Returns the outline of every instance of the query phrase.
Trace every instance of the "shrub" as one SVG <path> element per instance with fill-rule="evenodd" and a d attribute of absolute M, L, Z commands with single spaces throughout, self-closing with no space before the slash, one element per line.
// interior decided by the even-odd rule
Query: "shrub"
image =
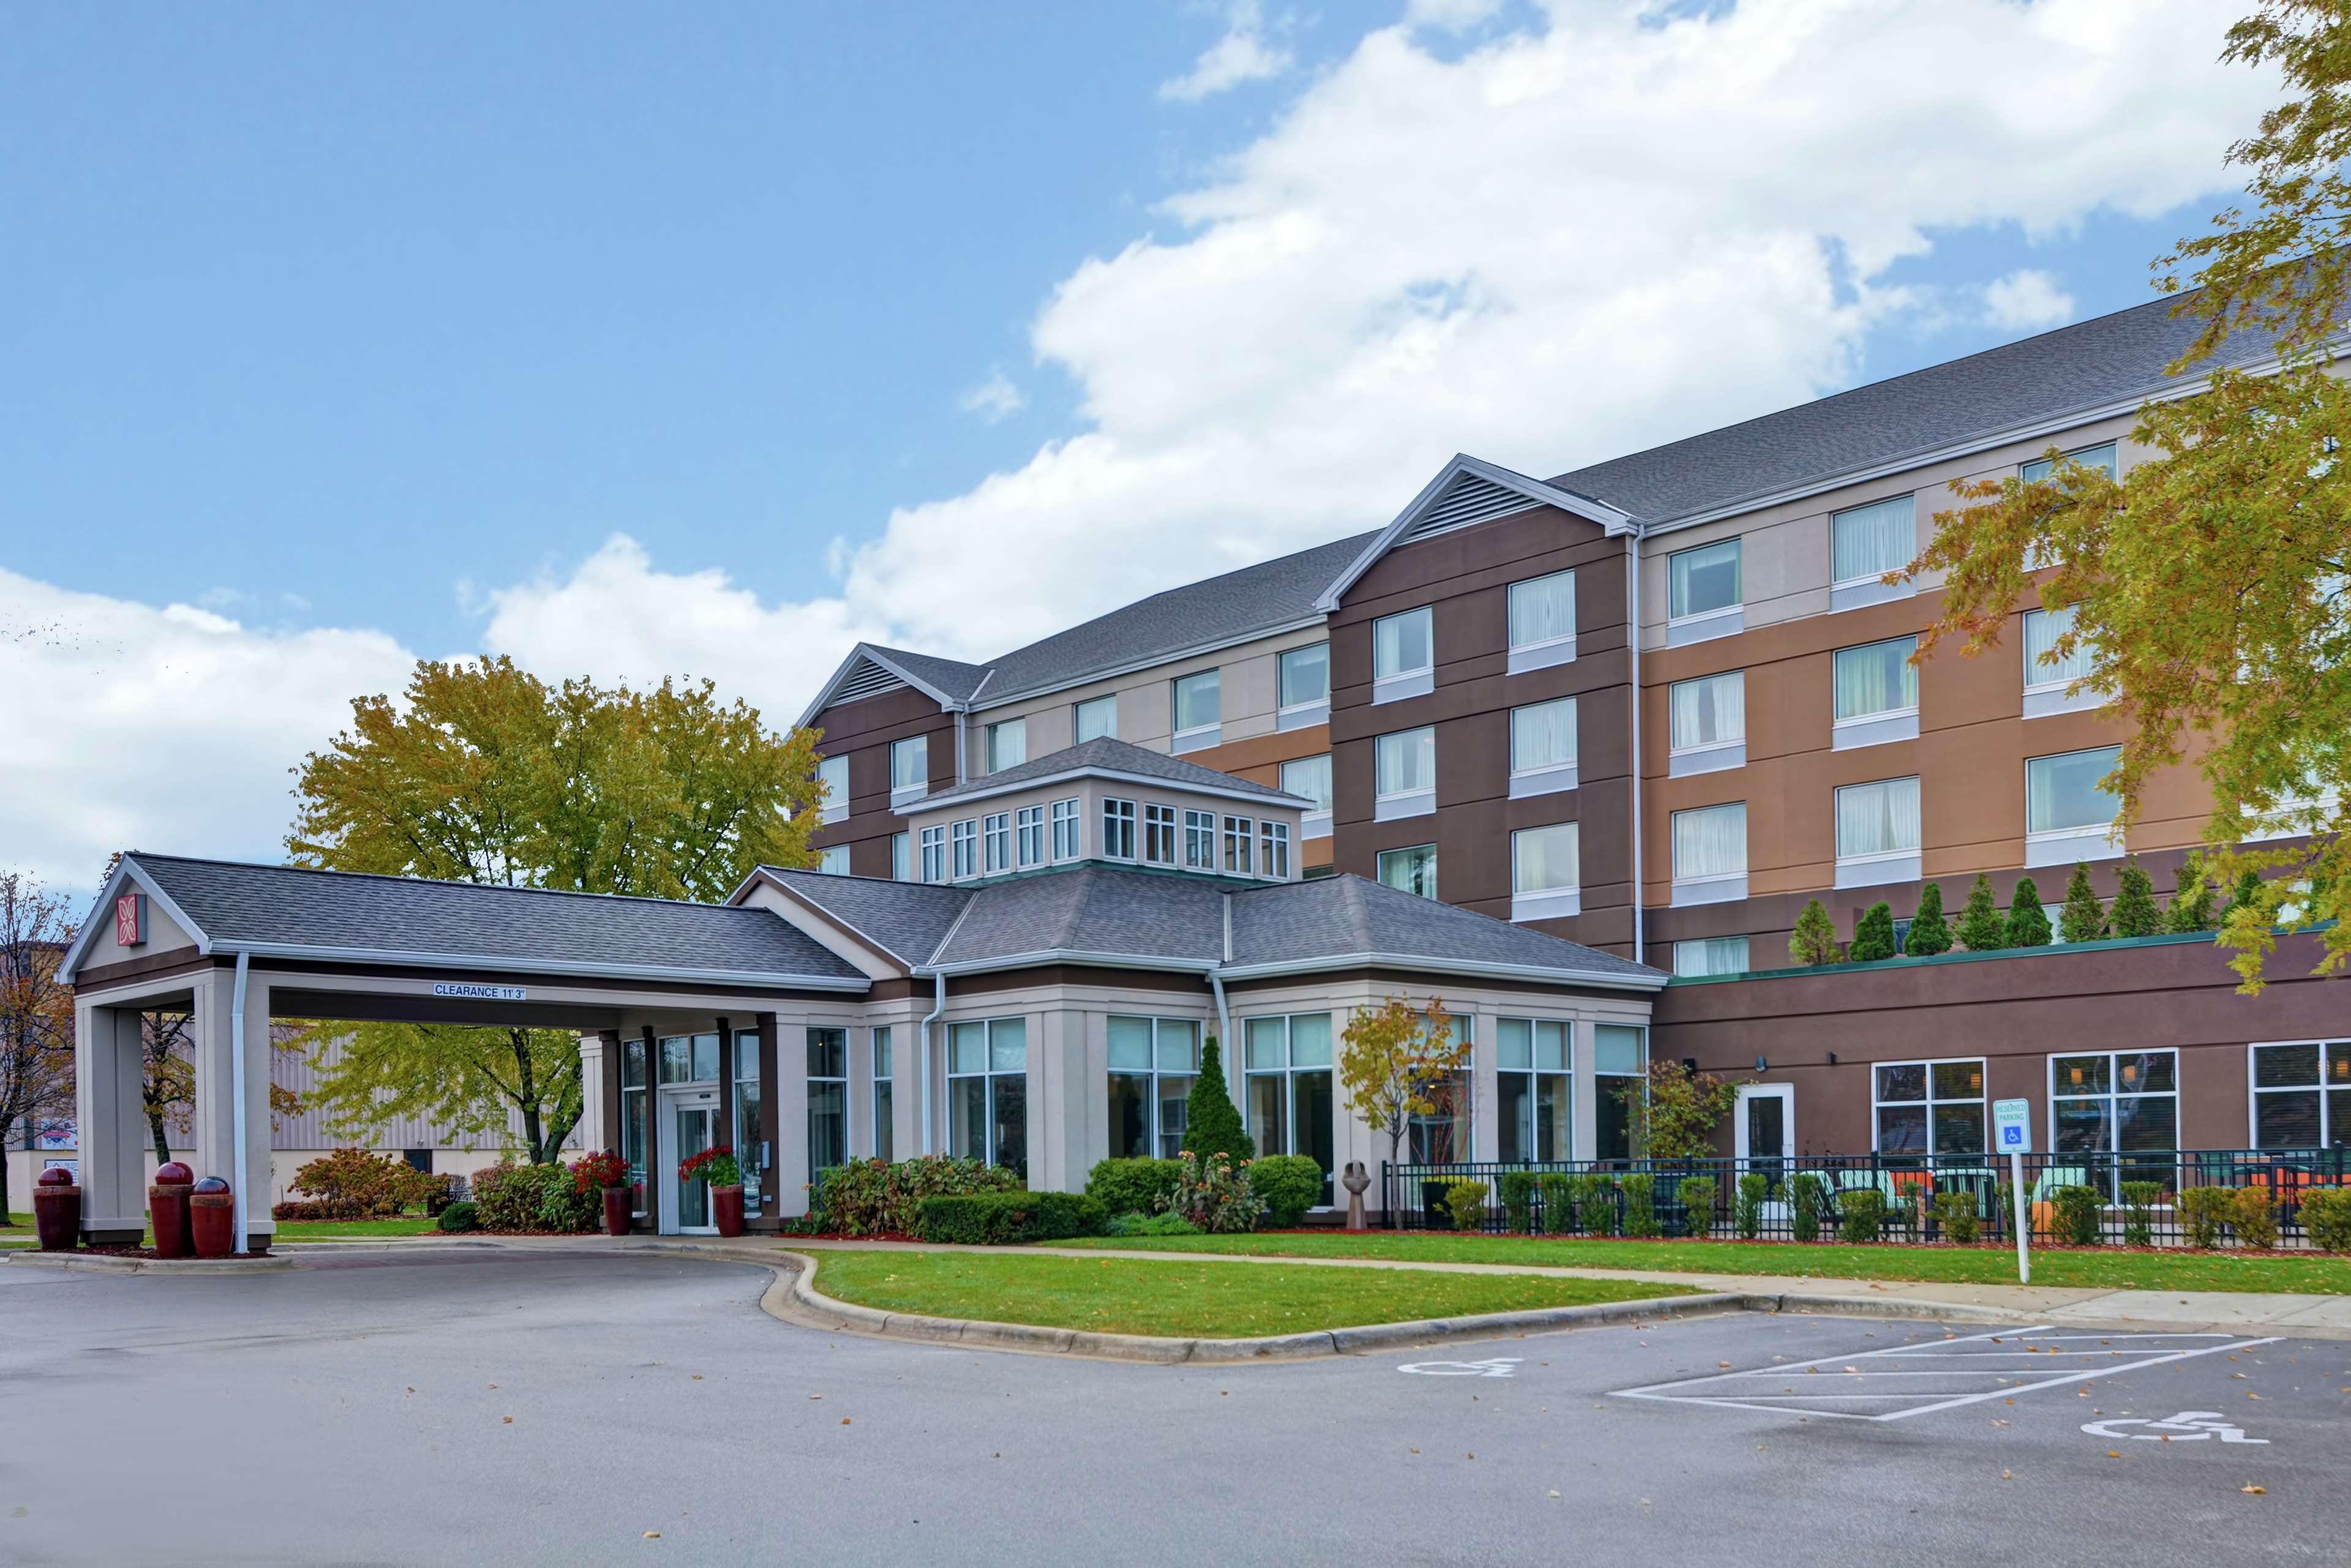
<path fill-rule="evenodd" d="M 1897 1175 L 1892 1179 L 1896 1197 L 1887 1208 L 1887 1221 L 1901 1228 L 1906 1239 L 1924 1239 L 1933 1195 L 1927 1180 Z"/>
<path fill-rule="evenodd" d="M 1616 1228 L 1617 1210 L 1616 1195 L 1611 1179 L 1603 1174 L 1584 1174 L 1573 1178 L 1574 1185 L 1573 1205 L 1577 1228 L 1587 1235 L 1603 1237 L 1614 1234 Z"/>
<path fill-rule="evenodd" d="M 2144 1247 L 2152 1246 L 2152 1208 L 2159 1200 L 2164 1188 L 2160 1183 L 2149 1181 L 2132 1181 L 2120 1184 L 2120 1193 L 2124 1206 L 2123 1242 L 2125 1246 Z"/>
<path fill-rule="evenodd" d="M 2279 1206 L 2273 1191 L 2264 1185 L 2251 1185 L 2235 1191 L 2229 1218 L 2239 1240 L 2248 1248 L 2266 1251 L 2273 1249 L 2279 1238 Z"/>
<path fill-rule="evenodd" d="M 995 1191 L 959 1196 L 934 1196 L 920 1200 L 915 1234 L 923 1240 L 938 1244 L 1009 1245 L 1098 1234 L 1107 1222 L 1099 1200 L 1084 1195 L 1055 1192 Z"/>
<path fill-rule="evenodd" d="M 583 1193 L 626 1186 L 628 1182 L 628 1166 L 623 1155 L 611 1152 L 595 1152 L 583 1156 L 569 1166 L 579 1190 Z"/>
<path fill-rule="evenodd" d="M 424 1207 L 441 1189 L 441 1179 L 410 1166 L 404 1160 L 373 1155 L 361 1148 L 345 1146 L 298 1167 L 289 1191 L 311 1195 L 319 1218 L 365 1218 L 394 1216 L 410 1207 Z"/>
<path fill-rule="evenodd" d="M 2164 917 L 2154 898 L 2150 878 L 2134 859 L 2126 859 L 2119 873 L 2118 889 L 2110 912 L 2111 931 L 2116 937 L 2137 937 L 2157 935 L 2164 929 Z"/>
<path fill-rule="evenodd" d="M 1541 1224 L 1544 1234 L 1564 1235 L 1573 1228 L 1575 1218 L 1575 1189 L 1573 1178 L 1564 1173 L 1548 1172 L 1538 1176 L 1537 1185 L 1541 1197 Z"/>
<path fill-rule="evenodd" d="M 1818 1239 L 1824 1211 L 1828 1208 L 1827 1189 L 1821 1176 L 1807 1172 L 1792 1176 L 1788 1183 L 1792 1211 L 1792 1232 L 1796 1241 L 1812 1242 Z"/>
<path fill-rule="evenodd" d="M 1972 884 L 1954 935 L 1969 951 L 1997 951 L 2005 946 L 2005 924 L 2001 915 L 1992 885 L 1987 873 L 1980 873 Z"/>
<path fill-rule="evenodd" d="M 1446 1184 L 1443 1204 L 1450 1217 L 1455 1229 L 1461 1231 L 1473 1231 L 1481 1228 L 1484 1222 L 1489 1188 L 1486 1183 L 1460 1177 Z"/>
<path fill-rule="evenodd" d="M 1838 961 L 1839 952 L 1834 922 L 1822 900 L 1813 897 L 1801 911 L 1791 936 L 1790 951 L 1792 960 L 1796 966 L 1812 967 L 1831 964 Z"/>
<path fill-rule="evenodd" d="M 1180 1152 L 1205 1156 L 1221 1154 L 1236 1165 L 1251 1159 L 1257 1151 L 1239 1113 L 1228 1095 L 1217 1040 L 1211 1034 L 1204 1042 L 1200 1071 L 1187 1098 L 1186 1124 Z"/>
<path fill-rule="evenodd" d="M 271 1214 L 273 1219 L 282 1221 L 333 1220 L 358 1218 L 343 1210 L 342 1207 L 319 1200 L 286 1200 L 273 1205 Z"/>
<path fill-rule="evenodd" d="M 1890 958 L 1897 953 L 1890 904 L 1881 900 L 1868 907 L 1857 920 L 1855 936 L 1847 954 L 1850 962 L 1870 962 Z"/>
<path fill-rule="evenodd" d="M 478 1172 L 474 1178 L 475 1204 L 481 1228 L 502 1231 L 572 1233 L 591 1230 L 601 1227 L 601 1203 L 596 1195 L 580 1191 L 571 1172 L 560 1165 L 520 1166 L 504 1161 Z"/>
<path fill-rule="evenodd" d="M 2078 862 L 2070 879 L 2061 909 L 2060 939 L 2067 944 L 2100 940 L 2108 933 L 2105 911 L 2094 887 L 2087 862 Z"/>
<path fill-rule="evenodd" d="M 1131 1212 L 1115 1217 L 1109 1222 L 1106 1233 L 1113 1236 L 1128 1237 L 1187 1236 L 1202 1234 L 1198 1228 L 1176 1214 L 1165 1213 L 1149 1215 Z"/>
<path fill-rule="evenodd" d="M 2192 859 L 2180 869 L 2172 899 L 2165 913 L 2165 930 L 2176 934 L 2192 934 L 2215 928 L 2214 889 L 2199 862 Z"/>
<path fill-rule="evenodd" d="M 1755 1240 L 1761 1230 L 1762 1207 L 1769 1194 L 1769 1177 L 1760 1173 L 1749 1173 L 1738 1177 L 1733 1216 L 1735 1234 L 1742 1240 Z"/>
<path fill-rule="evenodd" d="M 1944 913 L 1940 883 L 1929 882 L 1921 890 L 1916 910 L 1903 945 L 1904 952 L 1914 956 L 1932 956 L 1949 951 L 1952 945 L 1952 935 Z"/>
<path fill-rule="evenodd" d="M 1264 1212 L 1264 1201 L 1250 1190 L 1247 1175 L 1220 1152 L 1201 1158 L 1187 1150 L 1180 1156 L 1178 1181 L 1169 1209 L 1207 1233 L 1244 1232 L 1254 1228 Z"/>
<path fill-rule="evenodd" d="M 1525 1234 L 1531 1230 L 1533 1207 L 1539 1178 L 1535 1172 L 1508 1171 L 1499 1176 L 1498 1183 L 1499 1197 L 1504 1211 L 1506 1230 L 1512 1234 Z"/>
<path fill-rule="evenodd" d="M 1116 1217 L 1134 1213 L 1149 1215 L 1163 1211 L 1174 1196 L 1180 1172 L 1179 1162 L 1174 1159 L 1139 1158 L 1115 1158 L 1100 1161 L 1090 1171 L 1084 1191 L 1102 1203 L 1107 1212 Z"/>
<path fill-rule="evenodd" d="M 1310 1155 L 1267 1155 L 1249 1163 L 1244 1171 L 1249 1190 L 1264 1205 L 1264 1223 L 1279 1229 L 1299 1227 L 1308 1211 L 1322 1199 L 1325 1177 L 1320 1164 Z"/>
<path fill-rule="evenodd" d="M 2081 1247 L 2097 1246 L 2102 1236 L 2103 1197 L 2097 1189 L 2089 1186 L 2069 1185 L 2057 1187 L 2052 1196 L 2057 1238 L 2062 1243 Z"/>
<path fill-rule="evenodd" d="M 1684 1207 L 1687 1235 L 1705 1239 L 1711 1234 L 1719 1192 L 1718 1180 L 1709 1176 L 1690 1176 L 1680 1179 L 1675 1195 Z"/>
<path fill-rule="evenodd" d="M 2351 1252 L 2351 1188 L 2307 1188 L 2300 1197 L 2300 1220 L 2313 1246 L 2329 1252 Z"/>
<path fill-rule="evenodd" d="M 1886 1217 L 1886 1195 L 1875 1188 L 1851 1188 L 1842 1193 L 1839 1207 L 1842 1239 L 1848 1243 L 1867 1243 L 1878 1240 Z"/>
<path fill-rule="evenodd" d="M 1934 1211 L 1945 1239 L 1955 1244 L 1970 1244 L 1980 1240 L 1981 1226 L 1975 1195 L 1970 1192 L 1947 1190 L 1934 1195 Z"/>
<path fill-rule="evenodd" d="M 932 1154 L 893 1164 L 874 1159 L 855 1160 L 825 1172 L 810 1215 L 811 1233 L 831 1232 L 852 1237 L 914 1234 L 919 1204 L 925 1197 L 1019 1189 L 1020 1181 L 1013 1172 L 969 1159 Z"/>
<path fill-rule="evenodd" d="M 451 1203 L 442 1210 L 437 1221 L 438 1229 L 445 1233 L 462 1233 L 478 1228 L 479 1222 L 476 1206 L 473 1201 L 458 1200 Z"/>
<path fill-rule="evenodd" d="M 1624 1233 L 1630 1238 L 1653 1238 L 1661 1234 L 1655 1202 L 1655 1177 L 1645 1173 L 1620 1176 L 1616 1182 L 1624 1195 Z"/>
<path fill-rule="evenodd" d="M 2234 1201 L 2234 1189 L 2217 1186 L 2189 1187 L 2178 1194 L 2178 1205 L 2189 1247 L 2210 1250 L 2220 1244 L 2223 1227 L 2231 1218 Z"/>
<path fill-rule="evenodd" d="M 2053 934 L 2035 883 L 2029 875 L 2019 879 L 2012 893 L 2009 915 L 2003 930 L 2002 946 L 2009 948 L 2026 948 L 2050 945 Z"/>

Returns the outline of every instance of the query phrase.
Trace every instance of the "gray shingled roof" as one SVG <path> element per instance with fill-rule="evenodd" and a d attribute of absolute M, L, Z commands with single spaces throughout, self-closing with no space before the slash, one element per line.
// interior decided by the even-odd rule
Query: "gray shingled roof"
<path fill-rule="evenodd" d="M 968 664 L 925 653 L 866 643 L 864 647 L 958 701 L 968 700 L 989 674 L 987 666 Z"/>
<path fill-rule="evenodd" d="M 762 865 L 759 871 L 909 967 L 928 960 L 977 891 L 972 887 L 913 883 Z"/>
<path fill-rule="evenodd" d="M 132 852 L 128 857 L 217 947 L 246 945 L 404 954 L 483 960 L 524 970 L 538 965 L 595 967 L 620 973 L 657 969 L 774 982 L 783 978 L 863 979 L 856 967 L 767 910 L 340 873 Z"/>
<path fill-rule="evenodd" d="M 1573 942 L 1349 874 L 1251 889 L 1233 900 L 1233 967 L 1301 962 L 1365 954 L 1467 963 L 1549 967 L 1635 979 L 1666 977 L 1661 971 Z"/>
<path fill-rule="evenodd" d="M 981 887 L 949 941 L 930 962 L 942 966 L 955 966 L 1050 951 L 1113 954 L 1211 963 L 1222 956 L 1222 885 L 1211 881 L 1090 864 Z"/>
<path fill-rule="evenodd" d="M 1110 737 L 1098 737 L 933 794 L 913 810 L 928 811 L 941 802 L 973 794 L 992 792 L 1078 769 L 1088 768 L 1142 775 L 1173 784 L 1226 789 L 1278 799 L 1292 799 L 1278 789 L 1229 775 L 1176 757 L 1155 752 Z"/>

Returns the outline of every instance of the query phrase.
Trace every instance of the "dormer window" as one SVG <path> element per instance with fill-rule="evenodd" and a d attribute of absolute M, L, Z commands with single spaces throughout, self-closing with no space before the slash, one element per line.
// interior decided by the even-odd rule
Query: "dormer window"
<path fill-rule="evenodd" d="M 1131 800 L 1105 799 L 1102 804 L 1102 854 L 1108 859 L 1132 861 L 1135 859 L 1136 839 L 1136 803 Z"/>

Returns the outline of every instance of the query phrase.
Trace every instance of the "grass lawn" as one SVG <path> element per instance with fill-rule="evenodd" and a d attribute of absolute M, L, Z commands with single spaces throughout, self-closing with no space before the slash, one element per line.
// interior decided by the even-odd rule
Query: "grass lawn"
<path fill-rule="evenodd" d="M 940 1316 L 1147 1335 L 1240 1338 L 1430 1318 L 1648 1298 L 1682 1292 L 1675 1287 L 1625 1281 L 1232 1265 L 1175 1260 L 1085 1260 L 1013 1252 L 1004 1254 L 827 1250 L 821 1258 L 815 1288 L 837 1299 L 879 1309 Z"/>
<path fill-rule="evenodd" d="M 1201 1253 L 1207 1252 L 1322 1258 L 1350 1257 L 1432 1261 L 1998 1284 L 2016 1284 L 2015 1257 L 2011 1248 L 1886 1245 L 1860 1246 L 1764 1242 L 1583 1239 L 1416 1233 L 1331 1233 L 1097 1239 L 1058 1243 L 1069 1247 Z M 2332 1294 L 2351 1292 L 2351 1257 L 2035 1249 L 2032 1264 L 2033 1284 L 2067 1287 Z"/>
<path fill-rule="evenodd" d="M 279 1222 L 276 1235 L 281 1242 L 393 1238 L 435 1234 L 436 1221 L 423 1216 L 404 1216 L 390 1219 Z M 30 1215 L 13 1216 L 16 1228 L 0 1229 L 0 1249 L 33 1247 L 37 1239 Z M 141 1239 L 146 1246 L 154 1244 L 152 1228 Z"/>

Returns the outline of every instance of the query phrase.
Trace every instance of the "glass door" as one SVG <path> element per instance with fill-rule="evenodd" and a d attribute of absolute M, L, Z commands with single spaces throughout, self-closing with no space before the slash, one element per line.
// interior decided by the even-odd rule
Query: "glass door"
<path fill-rule="evenodd" d="M 679 1165 L 713 1146 L 714 1110 L 707 1105 L 681 1105 L 676 1108 L 676 1138 Z M 683 1233 L 715 1229 L 706 1182 L 695 1179 L 681 1181 L 678 1206 L 679 1228 Z"/>
<path fill-rule="evenodd" d="M 667 1090 L 663 1095 L 658 1156 L 661 1200 L 660 1233 L 715 1233 L 716 1228 L 707 1185 L 702 1180 L 681 1180 L 677 1173 L 681 1164 L 719 1143 L 717 1092 L 714 1087 Z"/>
<path fill-rule="evenodd" d="M 1793 1124 L 1793 1086 L 1790 1084 L 1743 1084 L 1740 1087 L 1735 1123 L 1735 1152 L 1744 1170 L 1767 1176 L 1772 1192 L 1777 1193 L 1796 1151 Z"/>

